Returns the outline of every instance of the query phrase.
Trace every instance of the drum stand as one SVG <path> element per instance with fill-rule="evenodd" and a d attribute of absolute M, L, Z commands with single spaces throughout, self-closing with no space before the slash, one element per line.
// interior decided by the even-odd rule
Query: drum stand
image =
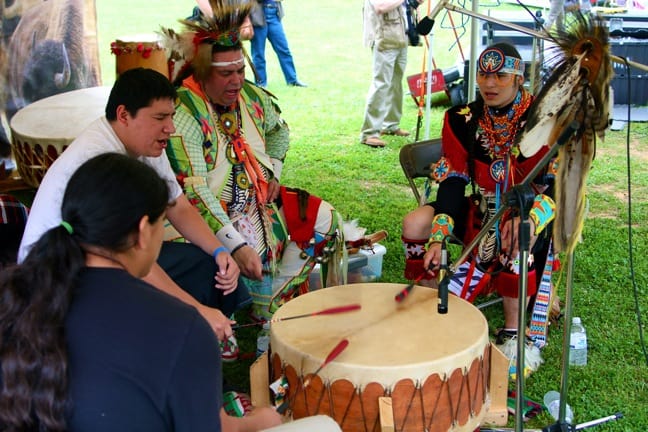
<path fill-rule="evenodd" d="M 459 265 L 465 261 L 480 241 L 488 232 L 502 217 L 509 208 L 518 207 L 520 212 L 519 239 L 520 262 L 518 327 L 517 332 L 516 379 L 515 430 L 519 432 L 523 431 L 523 416 L 525 355 L 526 307 L 526 300 L 528 289 L 528 266 L 530 235 L 530 225 L 528 221 L 528 215 L 534 199 L 535 195 L 530 185 L 533 180 L 555 155 L 560 147 L 578 130 L 579 126 L 578 122 L 572 122 L 561 134 L 555 143 L 520 184 L 511 189 L 505 196 L 503 204 L 491 219 L 484 225 L 479 233 L 464 249 L 462 254 L 450 268 L 449 274 L 454 273 Z M 571 329 L 571 313 L 573 270 L 573 253 L 569 253 L 568 258 L 567 281 L 565 305 L 561 386 L 561 392 L 558 423 L 537 431 L 548 432 L 569 432 L 582 429 L 623 417 L 620 413 L 576 426 L 568 424 L 565 420 L 566 416 L 566 402 L 569 361 L 569 341 Z M 507 431 L 512 429 L 479 428 L 483 431 Z"/>

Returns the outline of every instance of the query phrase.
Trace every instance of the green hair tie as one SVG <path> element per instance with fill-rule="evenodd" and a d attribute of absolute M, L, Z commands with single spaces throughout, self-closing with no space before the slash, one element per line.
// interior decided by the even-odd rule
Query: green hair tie
<path fill-rule="evenodd" d="M 64 227 L 71 236 L 74 232 L 72 227 L 68 222 L 64 221 L 61 221 L 60 225 Z"/>

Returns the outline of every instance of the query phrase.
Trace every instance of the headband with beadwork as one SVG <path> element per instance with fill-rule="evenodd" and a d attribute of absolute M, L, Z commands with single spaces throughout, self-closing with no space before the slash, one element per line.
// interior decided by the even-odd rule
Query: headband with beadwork
<path fill-rule="evenodd" d="M 525 63 L 519 58 L 505 55 L 501 49 L 497 48 L 489 48 L 484 50 L 480 56 L 478 62 L 480 72 L 485 73 L 509 73 L 524 76 Z"/>

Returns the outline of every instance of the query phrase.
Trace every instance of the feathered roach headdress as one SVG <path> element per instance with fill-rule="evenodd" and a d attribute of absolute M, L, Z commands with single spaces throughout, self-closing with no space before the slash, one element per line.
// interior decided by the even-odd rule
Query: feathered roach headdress
<path fill-rule="evenodd" d="M 161 28 L 161 32 L 164 46 L 167 47 L 169 60 L 173 63 L 171 81 L 175 83 L 176 81 L 184 78 L 193 72 L 199 80 L 205 79 L 208 75 L 212 65 L 213 46 L 230 47 L 242 46 L 240 36 L 240 28 L 252 7 L 252 3 L 247 0 L 198 0 L 191 17 L 179 20 L 184 28 L 179 34 L 172 29 Z"/>

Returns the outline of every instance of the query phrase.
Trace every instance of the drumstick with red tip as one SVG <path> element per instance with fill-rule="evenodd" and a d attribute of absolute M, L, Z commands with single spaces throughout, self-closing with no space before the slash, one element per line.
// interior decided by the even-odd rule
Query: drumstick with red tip
<path fill-rule="evenodd" d="M 348 305 L 338 306 L 329 308 L 314 312 L 292 316 L 288 317 L 278 318 L 262 321 L 251 323 L 232 326 L 233 330 L 240 328 L 249 327 L 251 326 L 262 325 L 266 323 L 271 323 L 295 319 L 317 316 L 323 315 L 327 315 L 345 313 L 355 311 L 361 309 L 361 304 L 350 304 Z"/>
<path fill-rule="evenodd" d="M 416 278 L 413 282 L 409 284 L 395 296 L 395 301 L 398 303 L 402 303 L 412 290 L 414 286 L 415 285 L 423 279 L 427 272 L 424 272 Z"/>
<path fill-rule="evenodd" d="M 424 272 L 419 276 L 411 283 L 401 290 L 394 298 L 395 301 L 396 299 L 396 303 L 402 303 L 412 290 L 416 284 L 420 282 L 426 272 Z"/>
<path fill-rule="evenodd" d="M 340 355 L 344 350 L 348 346 L 349 342 L 347 339 L 343 339 L 338 343 L 328 355 L 324 361 L 312 375 L 316 375 L 327 365 Z M 310 377 L 303 382 L 303 387 L 307 387 L 310 383 L 311 379 Z"/>

